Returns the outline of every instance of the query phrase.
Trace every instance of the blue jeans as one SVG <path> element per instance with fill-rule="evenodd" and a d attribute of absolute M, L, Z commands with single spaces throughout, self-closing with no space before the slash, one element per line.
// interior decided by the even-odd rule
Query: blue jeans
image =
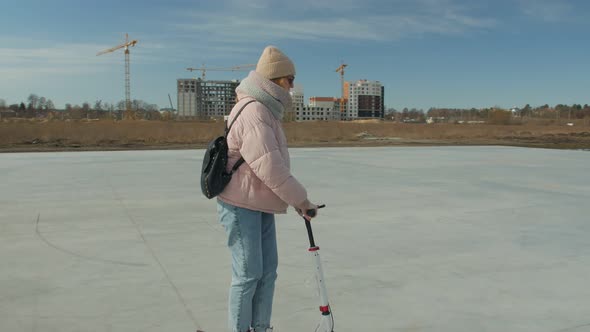
<path fill-rule="evenodd" d="M 274 214 L 251 210 L 234 206 L 218 200 L 218 214 L 220 222 L 224 227 L 228 238 L 227 244 L 231 252 L 232 260 L 232 280 L 229 295 L 229 327 L 232 332 L 245 332 L 251 327 L 258 331 L 264 331 L 269 328 L 272 310 L 272 304 L 277 273 L 278 260 Z"/>

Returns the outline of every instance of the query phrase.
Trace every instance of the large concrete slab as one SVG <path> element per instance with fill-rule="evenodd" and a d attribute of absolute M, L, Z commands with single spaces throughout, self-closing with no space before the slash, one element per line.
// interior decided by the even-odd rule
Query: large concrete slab
<path fill-rule="evenodd" d="M 294 172 L 308 188 L 314 201 L 328 204 L 314 223 L 316 239 L 320 245 L 337 331 L 529 331 L 533 332 L 590 331 L 590 206 L 589 152 L 497 147 L 372 148 L 292 149 Z M 227 287 L 230 281 L 230 260 L 224 232 L 216 220 L 215 203 L 200 196 L 198 180 L 202 151 L 155 151 L 0 154 L 0 331 L 193 331 L 198 327 L 210 332 L 225 331 Z M 319 316 L 304 224 L 292 213 L 278 218 L 280 264 L 273 322 L 278 331 L 314 331 Z"/>

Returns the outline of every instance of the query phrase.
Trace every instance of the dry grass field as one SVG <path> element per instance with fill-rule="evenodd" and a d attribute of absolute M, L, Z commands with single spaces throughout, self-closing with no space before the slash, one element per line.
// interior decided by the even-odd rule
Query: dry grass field
<path fill-rule="evenodd" d="M 508 145 L 555 148 L 590 149 L 590 125 L 580 121 L 572 126 L 543 124 L 500 125 L 478 124 L 409 124 L 374 121 L 360 121 L 356 122 L 284 122 L 285 133 L 291 146 L 368 146 L 391 145 Z M 213 138 L 222 133 L 223 126 L 221 122 L 130 121 L 52 121 L 6 120 L 0 123 L 0 151 L 42 151 L 174 148 L 196 148 L 203 147 Z"/>

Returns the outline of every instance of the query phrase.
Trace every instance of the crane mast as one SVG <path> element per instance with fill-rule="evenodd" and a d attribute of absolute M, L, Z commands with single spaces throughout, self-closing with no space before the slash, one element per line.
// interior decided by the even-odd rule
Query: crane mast
<path fill-rule="evenodd" d="M 349 65 L 342 63 L 335 71 L 340 73 L 341 87 L 340 109 L 341 114 L 343 114 L 345 110 L 344 107 L 345 86 L 344 83 L 344 69 Z"/>
<path fill-rule="evenodd" d="M 125 42 L 121 44 L 108 49 L 97 53 L 97 56 L 104 54 L 113 52 L 119 49 L 124 48 L 125 63 L 125 97 L 126 117 L 131 117 L 132 112 L 131 108 L 130 85 L 130 56 L 129 47 L 133 47 L 139 41 L 135 40 L 129 40 L 127 33 L 125 37 Z"/>

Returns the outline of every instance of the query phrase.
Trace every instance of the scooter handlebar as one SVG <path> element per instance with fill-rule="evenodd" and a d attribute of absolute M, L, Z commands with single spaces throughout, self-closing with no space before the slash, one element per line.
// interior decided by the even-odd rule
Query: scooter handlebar
<path fill-rule="evenodd" d="M 310 209 L 306 211 L 306 215 L 313 218 L 314 217 L 316 216 L 316 210 L 314 209 Z M 317 209 L 324 208 L 325 206 L 325 204 L 321 204 L 323 205 L 319 205 L 318 204 Z"/>

